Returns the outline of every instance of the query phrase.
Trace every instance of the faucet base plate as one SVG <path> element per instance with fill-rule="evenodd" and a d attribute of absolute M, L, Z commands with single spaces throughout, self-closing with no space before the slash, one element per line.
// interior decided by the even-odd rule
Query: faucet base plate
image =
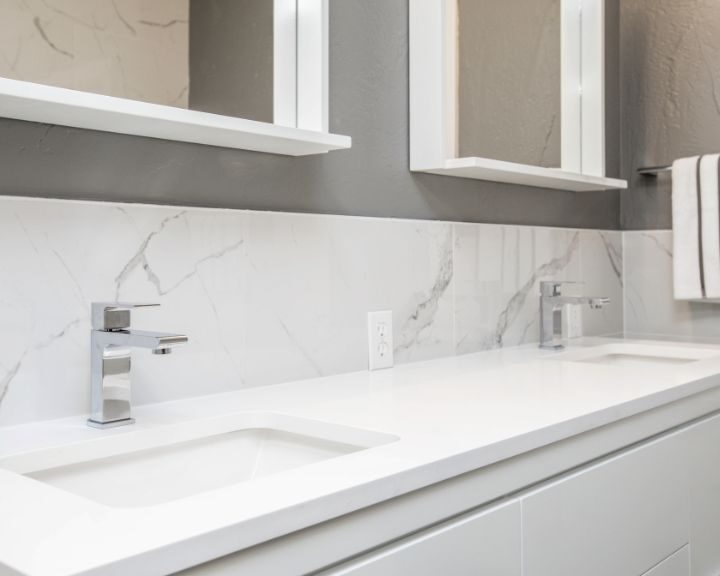
<path fill-rule="evenodd" d="M 98 422 L 88 418 L 87 422 L 88 426 L 95 428 L 102 429 L 116 428 L 117 427 L 134 424 L 135 420 L 134 418 L 126 418 L 126 419 L 110 421 L 108 422 Z"/>
<path fill-rule="evenodd" d="M 540 344 L 539 348 L 544 350 L 559 351 L 564 350 L 565 346 L 562 344 L 553 345 L 551 344 L 546 345 Z"/>

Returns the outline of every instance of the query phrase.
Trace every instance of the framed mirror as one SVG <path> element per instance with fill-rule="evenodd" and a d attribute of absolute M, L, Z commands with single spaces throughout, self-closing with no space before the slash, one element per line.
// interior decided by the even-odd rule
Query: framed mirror
<path fill-rule="evenodd" d="M 626 181 L 605 177 L 605 17 L 603 0 L 515 0 L 503 3 L 492 0 L 410 0 L 410 70 L 411 170 L 446 175 L 577 191 L 586 191 L 627 187 Z"/>
<path fill-rule="evenodd" d="M 328 134 L 328 0 L 8 0 L 0 4 L 0 116 L 84 128 L 294 155 L 312 154 L 351 146 L 349 137 Z"/>

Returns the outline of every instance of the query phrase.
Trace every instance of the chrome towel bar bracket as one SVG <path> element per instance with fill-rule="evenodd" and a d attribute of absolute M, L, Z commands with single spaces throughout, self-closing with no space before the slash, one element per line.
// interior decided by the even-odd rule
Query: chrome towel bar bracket
<path fill-rule="evenodd" d="M 656 166 L 654 167 L 642 167 L 637 170 L 638 174 L 645 176 L 652 177 L 656 177 L 662 173 L 670 173 L 672 170 L 672 166 Z"/>

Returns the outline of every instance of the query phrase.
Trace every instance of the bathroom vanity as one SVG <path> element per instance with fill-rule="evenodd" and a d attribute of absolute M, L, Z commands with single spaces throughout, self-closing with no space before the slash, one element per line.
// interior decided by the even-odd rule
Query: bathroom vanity
<path fill-rule="evenodd" d="M 4 329 L 0 333 L 0 576 L 472 576 L 719 576 L 720 560 L 720 344 L 575 337 L 584 334 L 716 336 L 720 313 L 707 302 L 678 301 L 672 278 L 683 259 L 670 232 L 645 230 L 671 224 L 667 190 L 632 181 L 632 191 L 619 175 L 638 160 L 666 163 L 673 154 L 720 148 L 717 92 L 708 61 L 720 19 L 708 2 L 685 10 L 597 0 L 330 2 L 326 0 L 261 0 L 71 1 L 24 0 L 0 3 L 0 106 L 5 164 L 2 193 L 33 197 L 0 201 L 0 301 Z M 719 203 L 714 169 L 689 172 L 688 205 L 699 221 L 691 255 L 703 298 L 705 269 L 719 268 L 702 243 L 719 240 L 701 220 Z M 125 302 L 162 302 L 158 318 L 172 333 L 149 332 L 130 323 L 130 310 L 147 306 Z M 160 367 L 132 349 L 164 355 L 182 343 L 184 351 Z M 393 369 L 360 372 L 369 356 L 392 365 Z M 571 277 L 586 285 L 581 296 L 563 287 Z M 117 200 L 161 204 L 153 207 L 106 203 Z M 588 200 L 564 192 L 600 192 Z"/>
<path fill-rule="evenodd" d="M 0 429 L 0 517 L 14 519 L 0 524 L 0 574 L 55 575 L 88 574 L 355 574 L 638 575 L 712 575 L 720 565 L 720 499 L 716 498 L 720 477 L 720 347 L 660 342 L 584 339 L 559 354 L 527 346 L 402 366 L 384 372 L 362 372 L 136 408 L 137 424 L 107 431 L 88 428 L 81 417 Z"/>

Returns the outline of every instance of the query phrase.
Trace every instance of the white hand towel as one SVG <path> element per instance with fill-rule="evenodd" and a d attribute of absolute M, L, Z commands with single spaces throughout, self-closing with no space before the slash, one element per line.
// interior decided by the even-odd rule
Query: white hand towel
<path fill-rule="evenodd" d="M 673 163 L 672 172 L 673 183 L 672 188 L 672 199 L 674 254 L 673 262 L 674 268 L 674 297 L 678 300 L 686 300 L 701 299 L 705 297 L 704 282 L 702 271 L 703 263 L 701 237 L 700 204 L 701 202 L 698 177 L 699 157 L 678 159 Z"/>
<path fill-rule="evenodd" d="M 703 155 L 700 160 L 701 219 L 701 235 L 703 263 L 702 269 L 704 273 L 705 297 L 709 299 L 720 299 L 720 217 L 719 184 L 719 166 L 720 154 Z"/>

